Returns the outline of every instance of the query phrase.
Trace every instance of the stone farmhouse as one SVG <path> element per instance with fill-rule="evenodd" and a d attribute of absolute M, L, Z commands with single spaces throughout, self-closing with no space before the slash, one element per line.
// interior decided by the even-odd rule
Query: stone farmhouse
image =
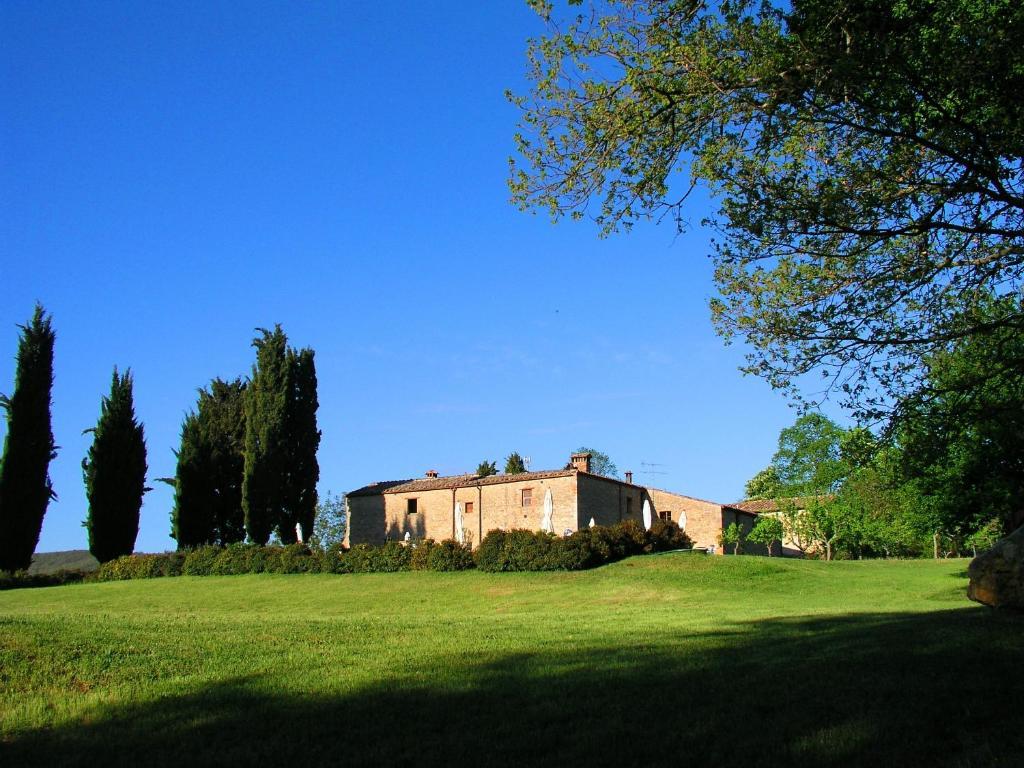
<path fill-rule="evenodd" d="M 551 530 L 561 534 L 576 531 L 591 524 L 610 525 L 630 519 L 642 523 L 644 501 L 649 502 L 653 517 L 676 522 L 689 536 L 696 547 L 722 554 L 719 538 L 722 529 L 735 521 L 748 533 L 756 521 L 756 513 L 663 490 L 633 484 L 631 472 L 625 472 L 626 481 L 591 473 L 591 453 L 574 453 L 566 469 L 486 476 L 464 475 L 441 477 L 434 471 L 427 472 L 425 478 L 374 483 L 347 493 L 348 529 L 346 544 L 381 544 L 387 541 L 430 538 L 437 540 L 458 538 L 456 527 L 457 510 L 461 511 L 465 538 L 475 547 L 490 530 L 543 529 L 546 494 L 551 492 Z"/>

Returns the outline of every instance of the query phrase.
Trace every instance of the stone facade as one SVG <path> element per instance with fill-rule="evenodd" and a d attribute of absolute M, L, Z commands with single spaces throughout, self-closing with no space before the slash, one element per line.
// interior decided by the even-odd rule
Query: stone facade
<path fill-rule="evenodd" d="M 471 475 L 439 477 L 431 471 L 424 479 L 378 483 L 352 491 L 347 496 L 349 525 L 345 544 L 381 544 L 388 540 L 433 538 L 439 540 L 455 538 L 455 504 L 463 505 L 465 538 L 475 547 L 490 530 L 541 529 L 545 494 L 550 491 L 553 505 L 552 528 L 558 534 L 575 531 L 590 524 L 612 525 L 629 519 L 642 523 L 644 501 L 651 503 L 653 517 L 674 520 L 687 532 L 696 547 L 723 553 L 718 541 L 722 528 L 737 519 L 748 533 L 757 515 L 719 504 L 590 473 L 587 455 L 573 455 L 570 469 L 483 477 Z"/>
<path fill-rule="evenodd" d="M 455 504 L 462 503 L 464 513 L 463 528 L 474 547 L 489 530 L 521 528 L 540 529 L 543 514 L 545 492 L 551 490 L 553 508 L 552 521 L 555 532 L 578 529 L 577 486 L 573 473 L 566 473 L 559 477 L 533 477 L 528 473 L 500 483 L 474 481 L 468 478 L 439 478 L 438 481 L 451 480 L 450 487 L 400 489 L 375 495 L 355 496 L 348 499 L 350 543 L 380 544 L 387 540 L 402 540 L 408 532 L 413 539 L 431 538 L 437 540 L 455 538 Z"/>
<path fill-rule="evenodd" d="M 642 522 L 642 507 L 645 496 L 645 488 L 598 475 L 588 474 L 577 475 L 580 517 L 577 527 L 587 526 L 592 518 L 597 525 L 608 526 L 627 520 Z"/>
<path fill-rule="evenodd" d="M 722 505 L 650 487 L 647 491 L 652 501 L 656 516 L 674 521 L 683 528 L 693 541 L 695 547 L 706 548 L 715 547 L 715 551 L 720 551 L 718 537 L 722 530 L 724 509 Z"/>

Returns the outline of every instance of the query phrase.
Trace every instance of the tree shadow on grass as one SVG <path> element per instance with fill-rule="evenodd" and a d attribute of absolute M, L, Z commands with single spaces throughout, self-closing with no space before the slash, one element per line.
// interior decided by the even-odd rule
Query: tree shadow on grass
<path fill-rule="evenodd" d="M 1024 764 L 1024 617 L 967 608 L 926 614 L 880 614 L 774 620 L 726 626 L 710 634 L 642 637 L 630 647 L 581 646 L 579 652 L 512 655 L 475 664 L 468 648 L 464 667 L 452 674 L 383 680 L 373 687 L 346 694 L 277 692 L 259 676 L 228 680 L 196 692 L 144 704 L 101 707 L 82 720 L 66 726 L 20 734 L 1 747 L 4 765 L 142 765 L 146 766 L 261 765 L 553 765 L 939 765 L 980 766 Z M 316 681 L 319 671 L 310 668 L 305 678 Z"/>

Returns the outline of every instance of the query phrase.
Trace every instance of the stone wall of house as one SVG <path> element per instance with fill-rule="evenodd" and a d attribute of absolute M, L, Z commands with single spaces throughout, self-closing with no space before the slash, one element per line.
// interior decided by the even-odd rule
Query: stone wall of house
<path fill-rule="evenodd" d="M 385 542 L 386 523 L 385 504 L 383 495 L 371 495 L 367 496 L 346 496 L 347 528 L 344 542 L 345 546 L 361 543 L 378 544 Z"/>
<path fill-rule="evenodd" d="M 462 502 L 464 511 L 464 527 L 473 546 L 490 530 L 524 528 L 539 530 L 543 518 L 545 491 L 551 490 L 553 507 L 552 522 L 555 532 L 560 534 L 567 529 L 575 530 L 577 525 L 577 497 L 575 476 L 523 480 L 420 491 L 387 493 L 380 495 L 349 498 L 350 522 L 349 544 L 367 543 L 380 544 L 387 540 L 402 540 L 407 531 L 413 539 L 430 538 L 440 540 L 453 538 L 455 534 L 455 502 Z M 416 499 L 416 513 L 409 514 L 409 499 Z M 529 506 L 524 506 L 524 490 L 530 490 Z"/>
<path fill-rule="evenodd" d="M 644 496 L 644 488 L 626 484 L 597 475 L 587 474 L 578 474 L 579 509 L 578 520 L 575 528 L 587 527 L 592 518 L 597 525 L 610 526 L 631 519 L 642 523 L 642 507 Z"/>
<path fill-rule="evenodd" d="M 726 527 L 735 522 L 740 526 L 744 540 L 741 549 L 741 554 L 768 555 L 767 548 L 763 545 L 750 542 L 746 540 L 757 521 L 757 516 L 752 514 L 742 512 L 733 508 L 725 507 L 723 515 L 723 525 Z M 780 550 L 776 547 L 772 554 L 778 554 Z M 732 554 L 732 547 L 728 553 Z"/>
<path fill-rule="evenodd" d="M 555 533 L 561 534 L 566 530 L 576 530 L 577 524 L 578 494 L 577 475 L 509 482 L 482 486 L 482 526 L 477 525 L 484 535 L 494 529 L 510 530 L 514 528 L 540 529 L 543 515 L 545 491 L 551 490 L 553 507 L 552 526 Z M 529 507 L 522 506 L 522 492 L 525 488 L 531 490 L 532 501 Z"/>
<path fill-rule="evenodd" d="M 681 495 L 658 489 L 648 488 L 646 490 L 652 502 L 655 517 L 661 517 L 663 513 L 667 513 L 670 519 L 680 525 L 693 542 L 694 547 L 701 548 L 715 547 L 715 552 L 721 554 L 721 549 L 718 540 L 723 527 L 725 511 L 722 505 Z"/>

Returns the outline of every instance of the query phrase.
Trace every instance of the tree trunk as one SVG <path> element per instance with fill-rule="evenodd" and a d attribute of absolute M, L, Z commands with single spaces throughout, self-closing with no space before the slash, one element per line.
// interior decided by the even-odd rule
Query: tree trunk
<path fill-rule="evenodd" d="M 937 560 L 939 559 L 939 541 L 940 537 L 938 532 L 933 533 L 933 545 L 934 559 Z"/>

